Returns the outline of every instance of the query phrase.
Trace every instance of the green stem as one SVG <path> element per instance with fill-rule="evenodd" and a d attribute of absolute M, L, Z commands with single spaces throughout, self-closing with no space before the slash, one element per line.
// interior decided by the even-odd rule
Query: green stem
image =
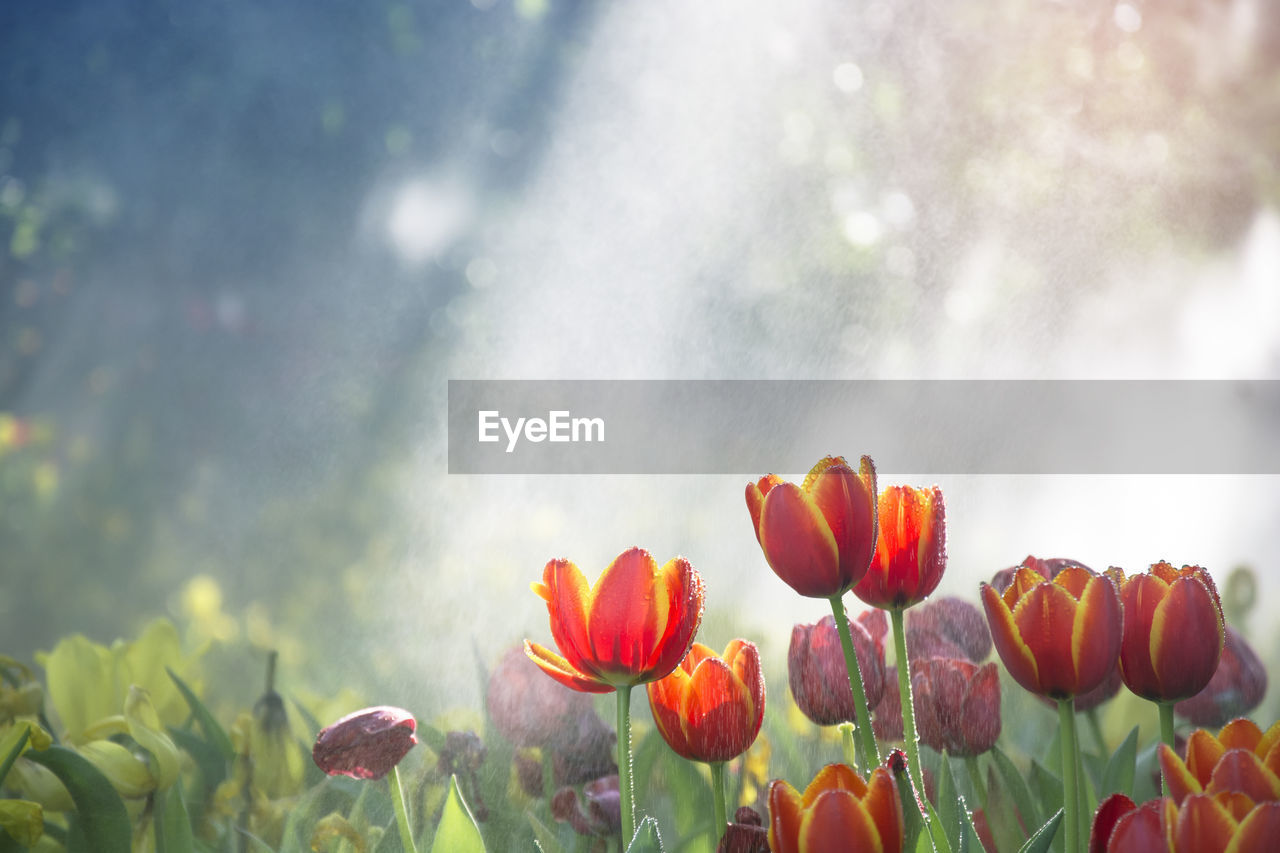
<path fill-rule="evenodd" d="M 841 644 L 854 700 L 856 721 L 862 756 L 861 764 L 868 775 L 881 763 L 872 729 L 869 710 L 859 664 L 853 644 L 852 636 L 841 596 L 837 595 L 829 599 Z"/>
<path fill-rule="evenodd" d="M 1073 699 L 1058 699 L 1059 708 L 1063 793 L 1064 799 L 1065 853 L 1079 853 L 1079 841 L 1080 829 L 1078 819 L 1077 754 L 1077 742 L 1073 703 Z"/>
<path fill-rule="evenodd" d="M 1156 702 L 1158 708 L 1162 742 L 1176 752 L 1174 726 L 1174 702 Z M 1164 796 L 1169 796 L 1168 784 L 1162 773 L 1162 792 Z"/>
<path fill-rule="evenodd" d="M 903 608 L 894 608 L 889 610 L 893 630 L 905 746 L 908 759 L 908 769 L 914 784 L 919 792 L 925 791 L 919 758 L 918 741 L 914 717 L 914 712 L 910 673 L 910 664 L 905 637 Z"/>
<path fill-rule="evenodd" d="M 1101 727 L 1096 706 L 1094 708 L 1090 708 L 1086 713 L 1092 733 L 1099 750 L 1099 755 L 1104 757 L 1110 755 Z"/>
<path fill-rule="evenodd" d="M 975 795 L 981 808 L 985 811 L 988 804 L 987 792 L 979 769 L 977 756 L 965 756 L 964 762 L 969 775 L 971 784 L 974 790 Z"/>
<path fill-rule="evenodd" d="M 728 822 L 727 815 L 725 777 L 725 761 L 710 763 L 714 799 L 715 821 L 715 830 L 713 844 L 718 845 L 721 838 L 726 831 Z"/>
<path fill-rule="evenodd" d="M 417 848 L 412 835 L 399 775 L 398 768 L 393 766 L 388 777 L 389 787 L 401 840 L 401 845 L 405 853 L 417 853 Z"/>
<path fill-rule="evenodd" d="M 635 834 L 634 793 L 632 774 L 630 714 L 629 708 L 630 704 L 631 684 L 616 687 L 617 699 L 617 761 L 619 772 L 619 783 L 621 806 L 621 817 L 624 847 L 630 844 Z"/>

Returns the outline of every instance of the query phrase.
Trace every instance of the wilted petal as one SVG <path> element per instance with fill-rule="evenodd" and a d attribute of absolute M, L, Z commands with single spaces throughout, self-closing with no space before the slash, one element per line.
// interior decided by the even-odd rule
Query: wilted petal
<path fill-rule="evenodd" d="M 318 734 L 313 750 L 313 758 L 318 767 L 329 775 L 345 775 L 362 779 L 378 779 L 386 776 L 417 742 L 415 734 L 416 721 L 410 713 L 402 709 L 388 706 L 379 706 L 360 710 L 346 716 L 327 727 Z"/>

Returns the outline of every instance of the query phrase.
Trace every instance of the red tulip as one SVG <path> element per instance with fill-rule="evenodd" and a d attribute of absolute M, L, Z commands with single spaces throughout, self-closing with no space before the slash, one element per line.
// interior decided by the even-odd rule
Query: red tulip
<path fill-rule="evenodd" d="M 981 593 L 995 648 L 1010 674 L 1024 689 L 1056 699 L 1070 698 L 1098 687 L 1113 669 L 1119 654 L 1122 630 L 1122 614 L 1119 596 L 1111 579 L 1079 567 L 1067 567 L 1049 582 L 1031 568 L 1020 568 L 1003 596 L 991 586 L 983 583 Z"/>
<path fill-rule="evenodd" d="M 740 755 L 754 742 L 762 723 L 765 704 L 765 686 L 756 645 L 743 640 L 733 640 L 720 658 L 709 647 L 695 643 L 689 653 L 670 675 L 648 685 L 648 697 L 655 724 L 663 738 L 676 753 L 687 759 L 706 762 L 723 762 Z"/>
<path fill-rule="evenodd" d="M 780 578 L 803 596 L 827 598 L 842 595 L 866 575 L 876 544 L 876 474 L 871 458 L 863 455 L 859 472 L 855 474 L 842 457 L 827 457 L 817 463 L 799 487 L 771 474 L 746 486 L 746 500 L 758 542 L 769 565 Z"/>
<path fill-rule="evenodd" d="M 963 658 L 978 664 L 989 655 L 992 647 L 990 632 L 981 610 L 969 602 L 953 597 L 943 597 L 925 603 L 912 609 L 906 616 L 905 633 L 912 660 L 932 657 L 949 658 Z"/>
<path fill-rule="evenodd" d="M 1225 642 L 1217 669 L 1206 687 L 1193 697 L 1177 703 L 1174 711 L 1199 727 L 1220 727 L 1230 720 L 1249 713 L 1260 704 L 1266 692 L 1268 679 L 1266 669 L 1254 651 L 1240 634 L 1228 625 L 1225 629 Z"/>
<path fill-rule="evenodd" d="M 733 822 L 729 823 L 716 848 L 716 853 L 770 853 L 767 832 L 759 815 L 754 809 L 744 806 L 737 809 Z"/>
<path fill-rule="evenodd" d="M 789 686 L 798 707 L 814 723 L 825 726 L 855 719 L 855 706 L 842 648 L 833 615 L 827 615 L 813 625 L 794 625 L 788 655 Z M 884 625 L 880 611 L 868 611 L 849 623 L 855 651 L 867 696 L 868 708 L 874 708 L 879 704 L 885 688 L 885 657 L 883 645 Z"/>
<path fill-rule="evenodd" d="M 1139 807 L 1128 797 L 1123 794 L 1117 793 L 1106 798 L 1100 805 L 1094 817 L 1089 842 L 1089 853 L 1127 853 L 1131 851 L 1142 851 L 1146 853 L 1168 853 L 1169 849 L 1163 821 L 1168 800 L 1152 800 Z"/>
<path fill-rule="evenodd" d="M 989 750 L 995 743 L 1001 731 L 999 678 L 995 662 L 980 666 L 964 660 L 934 658 L 911 661 L 912 689 L 920 741 L 940 752 L 944 750 L 953 756 L 974 756 Z"/>
<path fill-rule="evenodd" d="M 345 775 L 360 779 L 379 779 L 385 777 L 417 742 L 415 734 L 416 721 L 408 711 L 388 706 L 381 706 L 359 710 L 342 718 L 319 732 L 313 750 L 313 759 L 318 767 L 329 775 Z"/>
<path fill-rule="evenodd" d="M 866 575 L 853 588 L 854 594 L 869 605 L 886 609 L 903 609 L 921 601 L 934 591 L 942 577 L 946 562 L 945 537 L 945 511 L 942 493 L 937 487 L 920 489 L 904 486 L 886 488 L 879 496 L 877 515 L 879 527 L 875 553 Z"/>
<path fill-rule="evenodd" d="M 702 618 L 704 596 L 702 578 L 685 559 L 677 557 L 660 568 L 652 556 L 643 549 L 633 548 L 618 556 L 590 589 L 577 566 L 566 560 L 552 560 L 545 566 L 543 582 L 530 585 L 547 603 L 552 634 L 561 655 L 526 640 L 525 651 L 549 676 L 572 689 L 595 693 L 611 693 L 616 687 L 650 682 L 668 675 L 688 653 Z"/>
<path fill-rule="evenodd" d="M 1124 611 L 1123 634 L 1120 655 L 1121 676 L 1131 691 L 1143 698 L 1160 702 L 1180 700 L 1194 696 L 1206 687 L 1217 668 L 1224 641 L 1224 622 L 1218 594 L 1211 577 L 1201 567 L 1183 567 L 1180 571 L 1163 562 L 1151 565 L 1148 573 L 1127 577 L 1117 568 L 1107 572 L 1117 582 Z"/>
<path fill-rule="evenodd" d="M 834 764 L 823 767 L 801 795 L 786 781 L 777 780 L 770 784 L 768 796 L 770 823 L 768 838 L 772 853 L 823 853 L 827 851 L 875 850 L 884 853 L 898 853 L 902 850 L 904 830 L 902 808 L 894 779 L 887 767 L 878 767 L 866 783 L 848 765 Z"/>

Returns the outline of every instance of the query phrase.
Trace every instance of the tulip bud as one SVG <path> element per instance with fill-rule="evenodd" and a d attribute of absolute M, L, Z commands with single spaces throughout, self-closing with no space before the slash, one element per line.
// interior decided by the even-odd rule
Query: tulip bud
<path fill-rule="evenodd" d="M 830 725 L 855 719 L 854 701 L 842 648 L 833 615 L 827 615 L 814 624 L 794 626 L 788 654 L 789 684 L 797 705 L 808 718 L 818 725 Z M 875 708 L 880 703 L 885 683 L 884 645 L 865 627 L 884 617 L 863 615 L 849 623 L 855 652 L 866 693 L 868 708 Z"/>
<path fill-rule="evenodd" d="M 287 712 L 282 698 L 274 689 L 277 652 L 271 651 L 268 659 L 265 691 L 255 704 L 250 729 L 250 754 L 253 761 L 253 782 L 267 797 L 273 799 L 294 794 L 301 789 L 304 773 L 304 758 L 301 750 L 291 731 Z"/>
<path fill-rule="evenodd" d="M 313 758 L 318 767 L 329 775 L 345 775 L 361 779 L 379 779 L 385 777 L 417 742 L 415 734 L 416 721 L 408 711 L 388 706 L 379 706 L 356 711 L 325 728 L 318 734 L 313 751 Z"/>
<path fill-rule="evenodd" d="M 517 747 L 569 747 L 574 740 L 574 727 L 565 725 L 566 720 L 575 720 L 583 714 L 595 715 L 594 704 L 589 695 L 571 689 L 556 681 L 547 678 L 524 652 L 523 647 L 513 647 L 506 652 L 489 679 L 487 693 L 487 708 L 496 728 L 505 738 Z"/>
<path fill-rule="evenodd" d="M 925 603 L 908 611 L 905 630 L 907 645 L 913 660 L 934 657 L 959 659 L 963 658 L 975 663 L 981 662 L 990 654 L 992 643 L 989 629 L 980 609 L 967 601 L 952 597 L 943 597 Z"/>
<path fill-rule="evenodd" d="M 742 806 L 735 812 L 734 821 L 730 823 L 718 843 L 715 853 L 770 853 L 767 830 L 760 815 L 753 808 Z"/>

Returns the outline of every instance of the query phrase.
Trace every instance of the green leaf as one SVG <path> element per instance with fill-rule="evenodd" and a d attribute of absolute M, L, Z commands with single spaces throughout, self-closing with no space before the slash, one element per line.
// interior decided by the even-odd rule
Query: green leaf
<path fill-rule="evenodd" d="M 987 822 L 997 849 L 1003 851 L 1013 851 L 1020 847 L 1025 841 L 1029 833 L 1020 820 L 1012 797 L 998 772 L 993 768 L 989 771 L 987 785 L 988 798 L 985 810 Z M 1035 827 L 1033 822 L 1028 826 Z"/>
<path fill-rule="evenodd" d="M 192 757 L 199 772 L 206 791 L 212 793 L 227 776 L 227 762 L 216 746 L 191 730 L 175 727 L 169 727 L 168 732 L 177 746 L 185 751 Z"/>
<path fill-rule="evenodd" d="M 526 816 L 532 828 L 536 844 L 541 853 L 568 853 L 560 843 L 554 832 L 539 820 L 533 812 L 529 811 Z"/>
<path fill-rule="evenodd" d="M 1059 809 L 1042 827 L 1036 831 L 1020 849 L 1018 853 L 1045 853 L 1051 845 L 1059 825 L 1063 818 L 1063 810 Z"/>
<path fill-rule="evenodd" d="M 1117 751 L 1110 757 L 1103 774 L 1099 795 L 1102 799 L 1113 793 L 1122 793 L 1132 799 L 1136 764 L 1138 736 L 1138 726 L 1134 726 Z"/>
<path fill-rule="evenodd" d="M 0 754 L 4 754 L 4 758 L 0 762 L 0 784 L 4 781 L 14 762 L 21 753 L 30 738 L 30 731 L 26 726 L 16 725 L 11 727 L 4 737 L 0 742 Z"/>
<path fill-rule="evenodd" d="M 960 815 L 962 810 L 957 803 L 957 791 L 948 756 L 944 751 L 940 757 L 937 794 L 937 814 L 951 850 L 959 849 L 960 844 Z"/>
<path fill-rule="evenodd" d="M 636 832 L 627 848 L 627 853 L 663 853 L 664 849 L 656 820 L 650 816 L 646 816 L 637 828 Z"/>
<path fill-rule="evenodd" d="M 984 848 L 978 836 L 971 814 L 967 808 L 964 799 L 959 799 L 961 817 L 959 850 L 965 853 L 983 853 Z"/>
<path fill-rule="evenodd" d="M 936 853 L 952 853 L 953 849 L 939 816 L 930 803 L 925 799 L 924 804 L 926 812 L 925 817 L 925 822 L 928 833 L 931 838 Z"/>
<path fill-rule="evenodd" d="M 1049 814 L 1053 810 L 1060 807 L 1063 802 L 1063 784 L 1058 776 L 1052 773 L 1037 761 L 1032 759 L 1030 777 L 1031 786 L 1036 792 L 1044 812 Z"/>
<path fill-rule="evenodd" d="M 234 756 L 234 750 L 230 740 L 225 731 L 207 708 L 187 685 L 170 669 L 166 669 L 169 675 L 176 685 L 186 701 L 192 713 L 199 722 L 206 738 L 213 744 L 226 760 L 231 760 Z"/>
<path fill-rule="evenodd" d="M 431 853 L 484 853 L 485 849 L 484 842 L 476 823 L 459 790 L 455 776 L 451 775 L 448 793 L 432 846 Z"/>
<path fill-rule="evenodd" d="M 1041 813 L 1037 808 L 1026 782 L 1012 762 L 997 745 L 990 752 L 994 764 L 1000 777 L 1013 800 L 1014 806 L 1026 827 L 1038 826 L 1042 820 Z"/>
<path fill-rule="evenodd" d="M 194 849 L 194 840 L 189 817 L 183 797 L 182 784 L 180 779 L 164 794 L 156 793 L 156 853 L 192 853 Z"/>
<path fill-rule="evenodd" d="M 55 774 L 67 789 L 76 807 L 78 833 L 81 838 L 92 842 L 93 853 L 130 853 L 132 841 L 132 826 L 123 802 L 104 774 L 83 757 L 71 749 L 60 746 L 50 746 L 47 750 L 27 752 L 27 758 L 46 767 Z M 72 839 L 68 838 L 68 853 L 76 853 L 80 850 L 89 850 L 88 846 L 77 848 Z"/>

